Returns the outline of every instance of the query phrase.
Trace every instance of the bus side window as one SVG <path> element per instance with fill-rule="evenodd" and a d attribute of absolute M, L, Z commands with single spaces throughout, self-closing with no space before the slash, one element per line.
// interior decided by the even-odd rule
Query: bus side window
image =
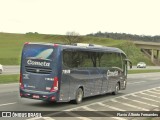
<path fill-rule="evenodd" d="M 107 67 L 117 67 L 121 69 L 122 69 L 122 62 L 120 53 L 111 53 L 108 52 L 104 53 L 101 57 L 101 59 L 100 66 Z"/>

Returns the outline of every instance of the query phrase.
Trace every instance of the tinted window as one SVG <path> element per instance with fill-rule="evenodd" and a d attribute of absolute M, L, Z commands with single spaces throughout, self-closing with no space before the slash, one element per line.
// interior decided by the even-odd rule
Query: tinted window
<path fill-rule="evenodd" d="M 82 51 L 63 51 L 63 63 L 64 67 L 76 68 L 77 67 L 117 67 L 122 68 L 122 63 L 121 54 L 119 53 L 110 53 L 98 52 Z"/>
<path fill-rule="evenodd" d="M 85 51 L 63 51 L 63 63 L 64 67 L 76 68 L 77 67 L 92 67 L 93 65 L 93 64 L 90 57 L 90 53 Z"/>
<path fill-rule="evenodd" d="M 103 67 L 101 66 L 106 67 L 117 67 L 122 68 L 122 62 L 120 53 L 105 53 L 101 56 L 100 63 L 101 63 L 100 66 Z"/>

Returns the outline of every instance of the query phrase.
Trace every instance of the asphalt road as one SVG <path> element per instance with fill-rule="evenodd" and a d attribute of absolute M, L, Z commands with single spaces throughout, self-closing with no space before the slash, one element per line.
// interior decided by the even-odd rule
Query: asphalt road
<path fill-rule="evenodd" d="M 3 66 L 4 71 L 3 71 L 2 75 L 6 75 L 15 74 L 19 74 L 20 72 L 20 66 L 16 66 L 16 65 L 11 66 L 7 65 L 9 66 Z"/>
<path fill-rule="evenodd" d="M 7 65 L 9 66 L 5 66 L 3 67 L 4 69 L 3 73 L 1 74 L 0 75 L 6 75 L 15 74 L 19 74 L 20 72 L 20 66 L 15 66 L 17 65 L 11 66 Z M 138 68 L 135 66 L 133 66 L 132 69 L 129 68 L 129 70 L 141 70 L 150 69 L 160 69 L 160 66 L 147 66 L 147 68 Z"/>
<path fill-rule="evenodd" d="M 149 70 L 154 69 L 160 69 L 160 66 L 148 66 L 145 68 L 137 68 L 137 66 L 133 66 L 132 69 L 129 68 L 128 70 L 140 70 L 151 69 Z"/>
<path fill-rule="evenodd" d="M 53 111 L 60 111 L 64 110 L 69 111 L 145 111 L 158 110 L 160 107 L 160 73 L 147 73 L 143 74 L 136 74 L 128 75 L 128 80 L 127 89 L 123 91 L 119 91 L 121 92 L 119 94 L 115 96 L 110 94 L 105 95 L 101 95 L 88 98 L 85 98 L 81 104 L 77 105 L 69 103 L 47 103 L 42 101 L 36 100 L 31 99 L 21 98 L 19 96 L 18 84 L 6 84 L 0 85 L 0 111 Z M 67 119 L 74 120 L 79 119 L 88 120 L 92 120 L 106 119 L 105 117 L 101 118 L 93 117 L 78 117 L 76 114 L 68 112 L 69 116 L 77 116 L 75 117 L 67 117 Z M 27 118 L 27 119 L 31 120 L 35 119 L 42 120 L 61 120 L 65 118 L 61 117 L 52 117 L 52 116 L 56 115 L 52 113 L 47 115 L 47 117 L 39 118 Z M 137 118 L 129 117 L 107 117 L 107 120 L 126 120 L 130 119 L 137 120 Z M 103 112 L 95 112 L 95 114 L 105 115 L 104 114 Z M 17 120 L 18 119 L 23 119 L 21 118 L 7 118 L 7 120 L 10 119 L 14 120 L 13 119 Z M 63 113 L 62 116 L 64 115 Z"/>

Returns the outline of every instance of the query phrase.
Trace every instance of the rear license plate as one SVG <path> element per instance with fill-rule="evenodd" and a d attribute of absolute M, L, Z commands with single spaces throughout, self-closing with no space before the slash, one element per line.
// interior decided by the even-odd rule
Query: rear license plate
<path fill-rule="evenodd" d="M 40 98 L 39 95 L 33 95 L 33 98 L 38 99 Z"/>

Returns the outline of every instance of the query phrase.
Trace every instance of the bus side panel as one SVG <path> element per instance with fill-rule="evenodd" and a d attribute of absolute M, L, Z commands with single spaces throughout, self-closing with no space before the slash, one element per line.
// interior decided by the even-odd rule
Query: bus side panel
<path fill-rule="evenodd" d="M 60 93 L 59 100 L 62 101 L 69 101 L 70 100 L 69 96 L 70 86 L 70 75 L 68 75 L 64 73 L 62 73 L 61 80 L 60 82 L 59 80 L 60 84 Z"/>
<path fill-rule="evenodd" d="M 57 61 L 58 70 L 57 73 L 58 71 L 59 83 L 59 101 L 61 102 L 65 101 L 63 102 L 68 101 L 70 100 L 69 96 L 70 86 L 70 76 L 71 78 L 70 74 L 70 70 L 66 69 L 63 69 L 63 67 L 62 63 L 63 65 L 62 61 L 63 57 L 62 59 L 62 49 L 59 49 L 58 53 L 59 53 Z"/>
<path fill-rule="evenodd" d="M 91 68 L 90 71 L 90 84 L 92 84 L 92 88 L 91 93 L 93 94 L 90 94 L 90 96 L 95 95 L 97 95 L 101 93 L 102 87 L 102 82 L 103 76 L 100 72 L 99 69 L 95 68 Z"/>
<path fill-rule="evenodd" d="M 108 80 L 107 73 L 107 69 L 99 69 L 100 73 L 103 75 L 102 80 L 101 93 L 102 94 L 109 92 L 107 91 L 108 89 Z"/>
<path fill-rule="evenodd" d="M 83 96 L 88 96 L 85 94 L 88 94 L 89 96 L 90 92 L 90 88 L 87 93 L 87 91 L 85 91 L 85 88 L 88 88 L 86 87 L 85 86 L 86 82 L 88 82 L 89 76 L 89 72 L 85 70 L 76 69 L 72 69 L 73 68 L 69 69 L 64 69 L 62 70 L 62 74 L 60 90 L 60 101 L 65 101 L 74 100 L 76 95 L 76 92 L 79 87 L 82 87 L 84 91 L 84 93 L 85 95 Z"/>
<path fill-rule="evenodd" d="M 72 76 L 70 80 L 70 93 L 71 99 L 74 99 L 75 98 L 76 90 L 80 87 L 82 87 L 84 92 L 84 97 L 85 97 L 101 94 L 102 88 L 103 74 L 101 73 L 100 72 L 97 68 L 78 68 L 80 69 L 76 69 L 72 70 L 71 75 Z"/>
<path fill-rule="evenodd" d="M 121 71 L 116 68 L 107 68 L 106 71 L 107 85 L 107 92 L 113 92 L 115 89 L 115 85 L 116 87 L 117 82 L 121 81 L 120 80 Z"/>
<path fill-rule="evenodd" d="M 69 95 L 71 98 L 70 97 L 71 100 L 75 99 L 77 89 L 80 87 L 82 88 L 84 92 L 84 96 L 86 96 L 90 93 L 90 89 L 87 89 L 86 91 L 86 86 L 85 86 L 87 82 L 89 79 L 89 72 L 87 70 L 83 69 L 72 69 L 71 72 L 71 77 L 70 82 L 71 80 L 70 85 L 70 91 Z"/>

